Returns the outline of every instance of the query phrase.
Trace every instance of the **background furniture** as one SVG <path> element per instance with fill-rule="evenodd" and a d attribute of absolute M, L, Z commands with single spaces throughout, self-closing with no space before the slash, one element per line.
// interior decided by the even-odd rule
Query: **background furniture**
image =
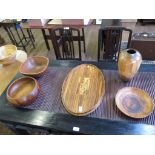
<path fill-rule="evenodd" d="M 155 23 L 155 19 L 138 19 L 139 22 L 143 25 L 150 23 Z"/>
<path fill-rule="evenodd" d="M 133 30 L 122 27 L 112 26 L 110 27 L 111 26 L 99 29 L 98 40 L 98 61 L 103 60 L 112 60 L 116 61 L 118 56 L 121 49 L 122 38 L 123 32 L 128 32 L 128 36 L 127 47 L 125 48 L 128 48 L 130 44 L 132 33 L 132 31 Z M 102 50 L 104 46 L 104 50 L 102 52 Z"/>
<path fill-rule="evenodd" d="M 56 59 L 66 59 L 66 60 L 70 59 L 74 59 L 81 60 L 81 41 L 80 30 L 75 28 L 68 27 L 64 28 L 66 27 L 62 28 L 58 28 L 50 30 L 49 30 L 51 37 L 53 45 L 54 51 L 55 51 Z M 75 48 L 75 43 L 77 43 L 78 48 L 78 52 Z"/>
<path fill-rule="evenodd" d="M 20 26 L 20 22 L 9 21 L 5 22 L 6 21 L 2 22 L 1 21 L 0 25 L 4 28 L 8 35 L 12 43 L 13 44 L 17 46 L 17 47 L 21 47 L 25 50 L 23 51 L 27 51 L 26 47 L 30 45 L 28 44 L 32 44 L 33 48 L 35 48 L 34 42 L 35 40 L 31 30 L 27 30 L 25 33 Z"/>
<path fill-rule="evenodd" d="M 103 29 L 110 26 L 122 26 L 121 19 L 102 19 L 100 28 Z M 102 41 L 104 37 L 104 31 L 102 34 Z M 101 42 L 101 46 L 103 49 L 103 42 Z"/>
<path fill-rule="evenodd" d="M 131 42 L 131 46 L 130 47 L 138 50 L 142 55 L 142 59 L 145 60 L 155 60 L 155 33 L 149 33 L 143 32 L 141 33 L 136 33 L 134 34 Z"/>
<path fill-rule="evenodd" d="M 81 33 L 80 31 L 81 35 L 80 33 L 81 39 L 79 39 L 83 42 L 83 46 L 84 52 L 86 52 L 85 43 L 85 37 L 84 30 L 84 26 L 90 25 L 93 21 L 94 20 L 90 20 L 86 23 L 85 24 L 84 19 L 58 19 L 60 20 L 52 19 L 57 21 L 55 23 L 54 21 L 50 24 L 46 23 L 48 24 L 43 25 L 40 19 L 33 19 L 31 20 L 26 24 L 24 23 L 21 24 L 22 28 L 29 29 L 41 29 L 43 36 L 44 39 L 46 44 L 47 49 L 50 50 L 50 47 L 48 41 L 49 39 L 51 42 L 51 37 L 49 33 L 49 30 L 54 28 L 63 27 L 69 27 L 76 28 L 80 29 Z"/>
<path fill-rule="evenodd" d="M 0 34 L 0 46 L 1 46 L 5 44 L 5 41 L 1 36 Z"/>
<path fill-rule="evenodd" d="M 104 28 L 108 26 L 122 26 L 122 24 L 121 19 L 102 19 L 101 26 L 100 28 Z"/>

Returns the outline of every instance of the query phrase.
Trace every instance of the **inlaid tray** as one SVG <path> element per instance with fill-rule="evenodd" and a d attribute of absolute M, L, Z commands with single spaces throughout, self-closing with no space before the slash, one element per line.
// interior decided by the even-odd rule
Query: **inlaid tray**
<path fill-rule="evenodd" d="M 80 65 L 71 70 L 64 81 L 62 88 L 62 92 L 61 95 L 63 104 L 66 110 L 70 113 L 74 115 L 81 116 L 86 115 L 90 113 L 96 109 L 100 104 L 104 95 L 105 91 L 105 84 L 104 77 L 101 71 L 96 66 L 88 64 L 83 64 L 81 65 Z"/>

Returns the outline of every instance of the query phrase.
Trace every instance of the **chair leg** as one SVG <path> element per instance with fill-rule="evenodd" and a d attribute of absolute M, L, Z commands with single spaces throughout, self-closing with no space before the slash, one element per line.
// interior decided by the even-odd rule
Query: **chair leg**
<path fill-rule="evenodd" d="M 83 41 L 84 51 L 84 53 L 86 53 L 85 40 L 84 28 L 82 28 Z"/>
<path fill-rule="evenodd" d="M 102 43 L 101 42 L 102 38 L 101 40 L 102 36 L 101 31 L 99 29 L 98 36 L 98 61 L 100 61 L 100 52 Z"/>
<path fill-rule="evenodd" d="M 101 39 L 101 50 L 103 50 L 103 40 L 104 32 L 102 32 Z"/>
<path fill-rule="evenodd" d="M 46 44 L 47 49 L 50 50 L 50 47 L 48 41 L 46 37 L 46 34 L 44 29 L 42 29 L 42 33 Z"/>

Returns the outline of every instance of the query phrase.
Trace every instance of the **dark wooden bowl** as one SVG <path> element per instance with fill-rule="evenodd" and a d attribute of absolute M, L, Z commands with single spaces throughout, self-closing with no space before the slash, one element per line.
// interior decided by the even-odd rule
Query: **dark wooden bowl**
<path fill-rule="evenodd" d="M 7 98 L 9 102 L 16 106 L 25 106 L 33 102 L 34 102 L 38 95 L 40 90 L 40 87 L 38 83 L 34 78 L 30 77 L 23 77 L 21 78 L 20 78 L 16 80 L 11 84 L 7 90 Z"/>
<path fill-rule="evenodd" d="M 47 57 L 39 56 L 34 56 L 29 58 L 21 65 L 21 66 L 19 70 L 20 73 L 24 75 L 35 77 L 39 77 L 44 74 L 44 73 L 47 69 L 48 68 L 49 60 Z"/>
<path fill-rule="evenodd" d="M 132 87 L 127 87 L 120 89 L 117 93 L 115 99 L 116 104 L 119 109 L 125 114 L 130 117 L 137 118 L 143 118 L 149 115 L 150 115 L 154 108 L 154 104 L 152 99 L 145 91 L 138 88 Z"/>

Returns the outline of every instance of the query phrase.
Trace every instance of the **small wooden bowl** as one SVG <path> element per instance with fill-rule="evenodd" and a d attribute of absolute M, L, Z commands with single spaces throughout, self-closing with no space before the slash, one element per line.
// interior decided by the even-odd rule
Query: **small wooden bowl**
<path fill-rule="evenodd" d="M 16 80 L 11 84 L 7 90 L 7 97 L 8 101 L 12 103 L 13 105 L 18 106 L 25 106 L 33 102 L 34 102 L 38 95 L 40 90 L 40 87 L 38 83 L 34 78 L 30 77 L 23 77 L 21 78 L 20 78 Z"/>
<path fill-rule="evenodd" d="M 11 64 L 11 63 L 15 62 L 16 58 L 17 47 L 13 45 L 3 45 L 5 46 L 1 46 L 0 49 L 0 64 L 7 65 Z"/>
<path fill-rule="evenodd" d="M 29 58 L 21 65 L 21 66 L 19 70 L 20 73 L 24 75 L 35 77 L 39 77 L 44 74 L 44 73 L 47 69 L 48 68 L 49 60 L 47 57 L 39 56 L 34 56 Z"/>
<path fill-rule="evenodd" d="M 127 87 L 120 89 L 117 93 L 115 99 L 116 104 L 119 109 L 125 114 L 130 117 L 135 118 L 143 118 L 148 116 L 152 112 L 154 108 L 154 104 L 152 98 L 143 90 L 133 87 Z"/>

